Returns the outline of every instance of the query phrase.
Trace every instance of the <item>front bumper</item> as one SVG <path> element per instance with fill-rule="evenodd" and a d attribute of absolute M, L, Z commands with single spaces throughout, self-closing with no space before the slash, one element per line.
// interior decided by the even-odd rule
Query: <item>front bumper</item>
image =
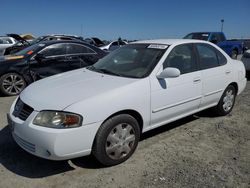
<path fill-rule="evenodd" d="M 22 148 L 28 152 L 39 157 L 48 159 L 53 160 L 62 160 L 74 158 L 89 155 L 91 152 L 92 145 L 97 131 L 101 124 L 101 122 L 84 125 L 78 128 L 64 129 L 56 129 L 37 126 L 31 123 L 33 120 L 38 113 L 39 112 L 33 111 L 26 121 L 22 121 L 22 120 L 12 115 L 12 113 L 7 115 L 9 126 L 10 126 L 12 135 L 16 143 Z M 13 112 L 13 105 L 10 112 Z"/>

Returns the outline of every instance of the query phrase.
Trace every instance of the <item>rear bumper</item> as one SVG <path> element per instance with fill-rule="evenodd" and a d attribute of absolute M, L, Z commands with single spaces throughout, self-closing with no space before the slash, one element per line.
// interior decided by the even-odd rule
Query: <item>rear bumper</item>
<path fill-rule="evenodd" d="M 247 80 L 245 77 L 243 80 L 242 78 L 242 80 L 238 82 L 238 96 L 241 92 L 242 93 L 246 86 Z"/>
<path fill-rule="evenodd" d="M 245 67 L 246 71 L 250 71 L 250 58 L 243 58 L 241 59 Z"/>

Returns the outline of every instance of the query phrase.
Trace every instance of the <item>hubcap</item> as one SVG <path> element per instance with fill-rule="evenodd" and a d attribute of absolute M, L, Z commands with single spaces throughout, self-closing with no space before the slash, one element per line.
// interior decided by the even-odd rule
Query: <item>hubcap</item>
<path fill-rule="evenodd" d="M 107 138 L 106 145 L 106 152 L 109 157 L 116 160 L 119 159 L 123 158 L 129 154 L 133 147 L 135 142 L 135 132 L 132 126 L 126 123 L 121 123 L 123 124 L 118 124 L 117 126 L 113 128 Z"/>
<path fill-rule="evenodd" d="M 6 92 L 7 93 L 13 95 L 19 94 L 24 88 L 25 87 L 25 83 L 22 77 L 18 75 L 12 74 L 8 76 L 3 80 L 2 84 L 3 88 Z"/>
<path fill-rule="evenodd" d="M 234 94 L 232 90 L 228 90 L 226 93 L 226 94 L 223 99 L 223 108 L 226 112 L 230 111 L 233 105 L 234 101 Z"/>

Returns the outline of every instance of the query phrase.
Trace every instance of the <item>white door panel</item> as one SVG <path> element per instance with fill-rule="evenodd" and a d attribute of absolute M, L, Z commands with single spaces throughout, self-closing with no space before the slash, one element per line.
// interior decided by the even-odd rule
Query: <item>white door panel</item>
<path fill-rule="evenodd" d="M 202 84 L 200 71 L 195 72 L 189 73 L 178 76 L 180 77 L 174 78 L 161 79 L 153 78 L 151 80 L 151 107 L 152 111 L 151 122 L 151 126 L 168 120 L 177 116 L 185 114 L 189 112 L 197 110 L 200 104 Z"/>

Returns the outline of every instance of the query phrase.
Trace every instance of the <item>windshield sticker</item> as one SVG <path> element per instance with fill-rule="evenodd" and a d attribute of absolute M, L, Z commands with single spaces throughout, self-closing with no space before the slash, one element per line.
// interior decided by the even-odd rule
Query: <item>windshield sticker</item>
<path fill-rule="evenodd" d="M 210 36 L 207 34 L 202 34 L 202 36 L 206 37 Z"/>
<path fill-rule="evenodd" d="M 168 45 L 156 44 L 152 44 L 148 46 L 148 48 L 155 49 L 167 49 Z"/>

